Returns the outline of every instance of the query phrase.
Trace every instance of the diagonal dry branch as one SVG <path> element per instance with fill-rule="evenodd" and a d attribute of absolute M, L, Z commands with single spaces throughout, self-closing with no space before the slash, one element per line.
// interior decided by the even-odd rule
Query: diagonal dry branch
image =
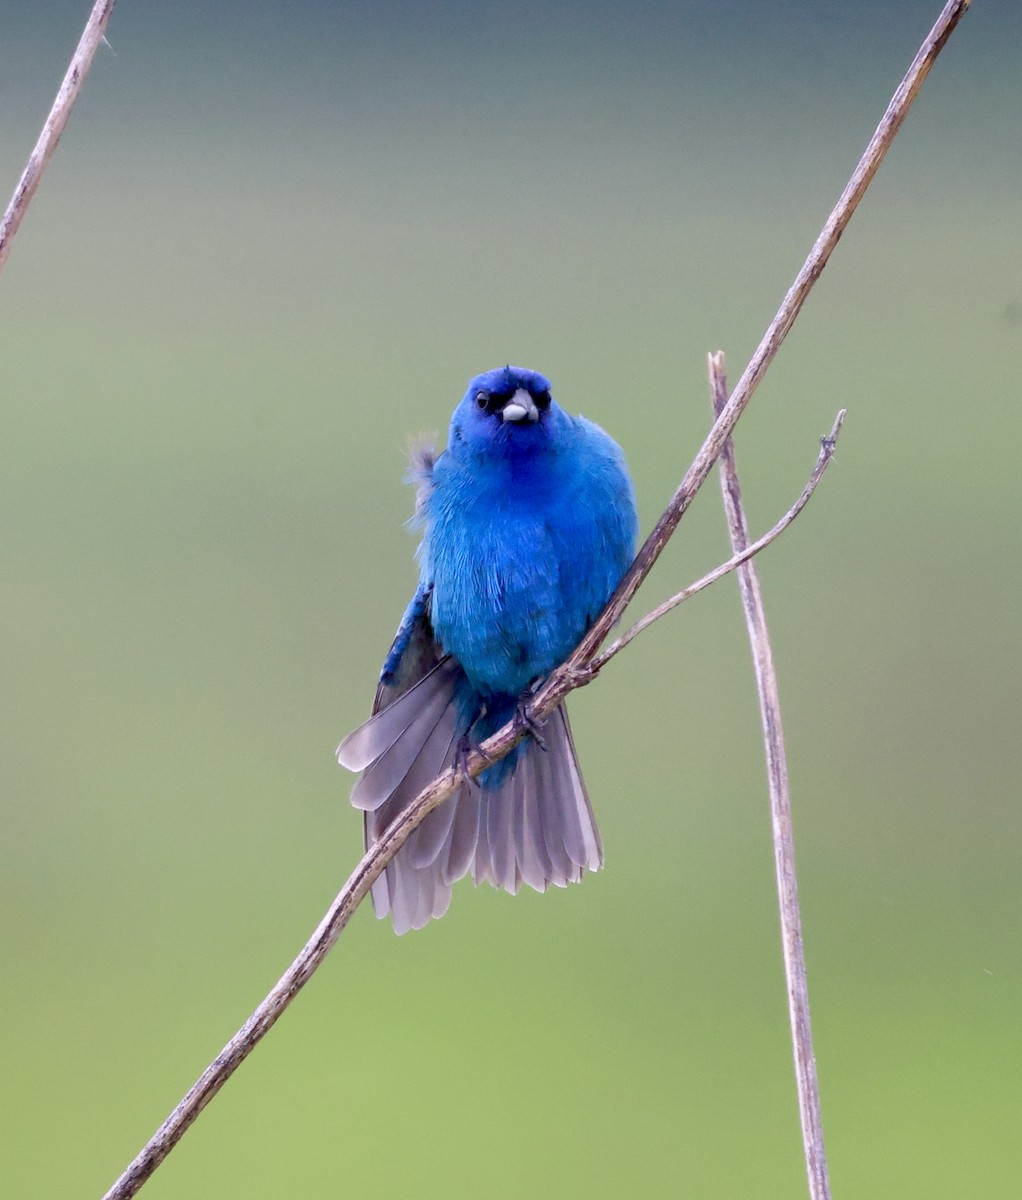
<path fill-rule="evenodd" d="M 11 243 L 38 185 L 46 165 L 58 143 L 101 41 L 116 0 L 96 0 L 46 121 L 0 224 L 0 271 L 6 261 Z"/>
<path fill-rule="evenodd" d="M 911 65 L 821 233 L 735 389 L 664 512 L 610 601 L 574 652 L 546 681 L 528 708 L 533 719 L 540 721 L 574 688 L 592 679 L 592 663 L 602 642 L 623 613 L 712 468 L 822 270 L 903 121 L 932 64 L 969 5 L 969 0 L 949 0 Z M 213 1097 L 268 1031 L 320 964 L 375 881 L 420 822 L 460 786 L 461 777 L 448 769 L 423 791 L 358 864 L 299 956 L 108 1192 L 103 1200 L 122 1200 L 135 1195 Z M 510 751 L 524 733 L 510 722 L 469 755 L 463 767 L 472 778 Z"/>

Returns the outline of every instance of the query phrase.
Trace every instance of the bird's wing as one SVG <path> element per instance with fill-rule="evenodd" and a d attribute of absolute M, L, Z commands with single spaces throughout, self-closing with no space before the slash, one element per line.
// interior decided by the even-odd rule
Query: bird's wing
<path fill-rule="evenodd" d="M 430 588 L 421 586 L 406 610 L 383 666 L 370 718 L 342 741 L 337 750 L 338 762 L 349 769 L 363 772 L 352 793 L 353 805 L 369 812 L 383 803 L 404 778 L 427 741 L 434 724 L 453 702 L 455 683 L 462 673 L 460 667 L 444 654 L 433 633 L 429 617 Z"/>
<path fill-rule="evenodd" d="M 432 780 L 455 761 L 462 725 L 455 694 L 464 672 L 450 656 L 441 658 L 422 678 L 411 684 L 402 672 L 391 684 L 381 681 L 374 716 L 345 739 L 338 748 L 338 761 L 349 769 L 362 771 L 350 795 L 353 806 L 364 811 L 365 845 L 370 848 Z M 420 927 L 445 912 L 450 901 L 451 885 L 434 866 L 438 848 L 446 843 L 462 801 L 471 790 L 464 784 L 454 795 L 426 817 L 372 888 L 374 907 L 379 918 L 391 913 L 397 933 Z M 411 856 L 434 844 L 426 870 L 418 869 Z"/>
<path fill-rule="evenodd" d="M 383 666 L 372 710 L 373 716 L 403 695 L 428 674 L 445 656 L 436 639 L 430 619 L 431 585 L 422 584 L 407 607 Z"/>
<path fill-rule="evenodd" d="M 339 764 L 361 773 L 352 790 L 351 803 L 365 813 L 365 846 L 371 846 L 429 782 L 454 761 L 461 729 L 455 692 L 465 673 L 438 645 L 429 618 L 430 589 L 421 586 L 406 611 L 386 659 L 369 720 L 347 736 L 336 750 Z M 450 886 L 431 871 L 422 873 L 410 865 L 407 845 L 373 886 L 374 906 L 379 917 L 392 913 L 397 932 L 422 926 L 433 916 L 442 915 L 450 901 Z M 443 841 L 455 815 L 457 796 L 428 816 L 413 836 L 419 842 L 437 836 Z"/>

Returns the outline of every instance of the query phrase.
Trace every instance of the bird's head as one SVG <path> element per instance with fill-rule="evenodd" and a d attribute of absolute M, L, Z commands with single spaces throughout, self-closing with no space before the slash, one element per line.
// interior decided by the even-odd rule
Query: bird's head
<path fill-rule="evenodd" d="M 460 446 L 472 451 L 514 455 L 519 452 L 533 453 L 546 443 L 551 423 L 563 414 L 552 399 L 549 380 L 536 371 L 506 365 L 474 377 L 452 418 L 448 445 L 456 454 Z"/>

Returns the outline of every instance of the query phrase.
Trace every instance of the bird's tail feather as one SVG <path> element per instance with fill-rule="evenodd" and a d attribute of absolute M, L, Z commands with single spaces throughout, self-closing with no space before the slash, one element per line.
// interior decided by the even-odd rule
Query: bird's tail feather
<path fill-rule="evenodd" d="M 545 749 L 532 741 L 526 742 L 511 772 L 495 786 L 463 784 L 452 797 L 427 816 L 372 888 L 377 916 L 391 915 L 397 933 L 420 927 L 447 910 L 453 884 L 471 871 L 475 884 L 484 881 L 515 894 L 523 882 L 538 891 L 579 881 L 585 870 L 597 870 L 602 864 L 602 847 L 576 757 L 566 711 L 562 705 L 551 714 L 542 730 Z M 352 792 L 352 803 L 365 811 L 366 843 L 371 845 L 436 775 L 454 762 L 462 727 L 455 693 L 461 669 L 448 658 L 342 742 L 337 755 L 342 765 L 363 771 Z"/>

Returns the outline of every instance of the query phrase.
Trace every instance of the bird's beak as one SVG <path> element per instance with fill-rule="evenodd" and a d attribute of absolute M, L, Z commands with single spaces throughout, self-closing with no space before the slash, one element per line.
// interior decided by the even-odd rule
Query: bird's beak
<path fill-rule="evenodd" d="M 539 417 L 539 411 L 532 398 L 526 390 L 519 388 L 502 409 L 502 418 L 504 422 L 519 422 L 524 421 L 535 422 Z"/>

